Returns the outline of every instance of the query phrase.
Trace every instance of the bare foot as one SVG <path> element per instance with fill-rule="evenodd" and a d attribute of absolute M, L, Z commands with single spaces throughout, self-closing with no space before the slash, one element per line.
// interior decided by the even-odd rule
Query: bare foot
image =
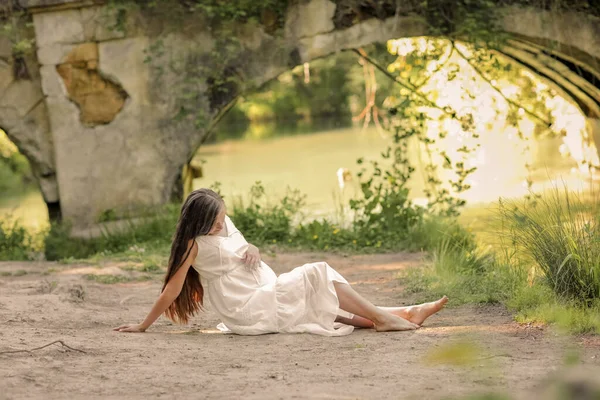
<path fill-rule="evenodd" d="M 396 316 L 392 314 L 388 314 L 381 322 L 374 323 L 374 327 L 376 331 L 380 332 L 391 331 L 399 331 L 414 330 L 419 328 L 419 326 L 405 319 Z"/>
<path fill-rule="evenodd" d="M 425 303 L 420 305 L 414 306 L 409 309 L 407 313 L 407 319 L 411 322 L 420 326 L 427 318 L 441 310 L 445 305 L 448 301 L 448 297 L 444 296 L 442 298 L 434 302 Z"/>

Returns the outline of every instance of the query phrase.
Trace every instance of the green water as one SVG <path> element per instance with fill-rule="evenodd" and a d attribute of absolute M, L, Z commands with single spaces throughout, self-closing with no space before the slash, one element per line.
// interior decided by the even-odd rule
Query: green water
<path fill-rule="evenodd" d="M 235 196 L 246 195 L 254 182 L 260 180 L 266 188 L 268 196 L 273 201 L 284 195 L 287 187 L 298 189 L 307 196 L 307 212 L 314 215 L 332 215 L 340 203 L 339 198 L 352 196 L 356 191 L 356 182 L 348 182 L 344 190 L 340 189 L 336 173 L 339 168 L 346 168 L 353 172 L 358 171 L 356 158 L 376 159 L 389 143 L 389 138 L 374 128 L 363 129 L 358 127 L 322 130 L 314 129 L 313 133 L 303 133 L 278 135 L 272 126 L 253 126 L 238 138 L 205 145 L 199 151 L 196 158 L 205 160 L 204 177 L 194 182 L 195 187 L 206 187 L 220 181 L 225 197 L 230 200 Z M 513 197 L 525 195 L 527 191 L 523 184 L 527 174 L 524 165 L 526 159 L 515 152 L 509 140 L 500 133 L 483 136 L 481 162 L 474 177 L 474 187 L 465 196 L 471 204 L 495 201 L 500 197 Z M 554 139 L 536 142 L 533 147 L 534 181 L 538 188 L 546 184 L 552 179 L 562 179 L 572 188 L 577 188 L 582 179 L 569 173 L 574 163 L 559 156 L 558 149 L 561 140 Z M 47 214 L 43 200 L 38 192 L 31 191 L 20 195 L 0 196 L 0 215 L 10 214 L 21 219 L 27 225 L 37 229 L 47 225 Z M 422 198 L 423 179 L 417 174 L 412 185 L 414 199 Z M 418 163 L 418 153 L 414 147 L 411 151 L 412 163 Z"/>
<path fill-rule="evenodd" d="M 194 182 L 195 188 L 210 186 L 220 181 L 223 194 L 229 198 L 246 195 L 254 181 L 261 180 L 271 198 L 279 198 L 285 194 L 286 187 L 296 188 L 307 195 L 307 210 L 313 214 L 322 215 L 335 212 L 340 196 L 347 197 L 357 192 L 357 182 L 348 182 L 342 192 L 339 186 L 336 173 L 339 168 L 346 168 L 353 172 L 359 171 L 356 161 L 360 157 L 376 160 L 390 142 L 389 138 L 374 128 L 351 127 L 347 128 L 321 131 L 312 134 L 271 138 L 258 140 L 249 135 L 240 140 L 231 140 L 203 146 L 195 158 L 205 160 L 204 177 Z M 473 176 L 473 187 L 464 197 L 471 203 L 482 203 L 495 201 L 500 197 L 515 197 L 527 194 L 524 182 L 528 174 L 524 166 L 527 159 L 515 152 L 513 144 L 499 133 L 482 138 L 481 161 L 477 171 Z M 553 179 L 560 178 L 576 186 L 577 180 L 570 172 L 575 163 L 561 157 L 558 151 L 560 139 L 546 139 L 533 144 L 532 152 L 534 169 L 532 175 L 536 188 L 546 185 Z M 413 198 L 420 201 L 423 196 L 424 178 L 416 172 L 411 186 Z M 419 165 L 419 152 L 414 145 L 411 149 L 411 163 Z"/>
<path fill-rule="evenodd" d="M 331 212 L 337 204 L 335 197 L 341 194 L 338 184 L 337 170 L 344 167 L 354 172 L 358 170 L 356 161 L 359 157 L 372 158 L 377 157 L 389 141 L 374 130 L 362 131 L 358 129 L 347 128 L 345 129 L 329 130 L 311 134 L 270 138 L 262 140 L 253 140 L 251 136 L 243 140 L 231 141 L 203 146 L 198 152 L 197 159 L 205 159 L 204 172 L 205 177 L 194 181 L 195 187 L 209 186 L 217 182 L 222 183 L 222 191 L 226 198 L 246 195 L 255 181 L 261 181 L 270 198 L 279 198 L 284 195 L 287 187 L 298 189 L 307 196 L 308 206 L 313 211 Z M 354 188 L 352 184 L 344 191 L 346 196 L 354 193 Z"/>

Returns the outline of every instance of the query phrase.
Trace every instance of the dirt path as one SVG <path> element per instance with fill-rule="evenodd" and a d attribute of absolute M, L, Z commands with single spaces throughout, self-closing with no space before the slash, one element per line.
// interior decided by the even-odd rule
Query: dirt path
<path fill-rule="evenodd" d="M 88 273 L 132 274 L 113 264 L 103 268 L 45 263 L 0 263 L 0 314 L 0 351 L 34 348 L 59 339 L 85 353 L 70 351 L 56 344 L 32 353 L 0 354 L 0 399 L 64 398 L 75 399 L 113 398 L 298 399 L 431 399 L 463 396 L 467 394 L 510 391 L 518 398 L 531 398 L 531 393 L 539 393 L 547 381 L 562 373 L 565 358 L 575 347 L 582 355 L 579 362 L 588 372 L 600 366 L 600 345 L 592 339 L 584 347 L 579 339 L 560 337 L 546 329 L 522 326 L 512 322 L 510 315 L 499 306 L 448 308 L 432 318 L 418 332 L 378 333 L 371 330 L 358 330 L 348 337 L 328 338 L 311 335 L 270 335 L 247 337 L 221 334 L 214 328 L 219 322 L 210 311 L 196 318 L 190 326 L 174 326 L 162 317 L 146 334 L 121 334 L 109 330 L 118 324 L 141 321 L 160 289 L 160 276 L 145 282 L 102 284 L 83 278 Z M 412 300 L 403 296 L 396 275 L 400 269 L 419 265 L 420 255 L 398 254 L 348 257 L 312 254 L 285 254 L 265 258 L 278 274 L 309 261 L 325 260 L 349 280 L 359 292 L 379 305 L 403 305 Z"/>

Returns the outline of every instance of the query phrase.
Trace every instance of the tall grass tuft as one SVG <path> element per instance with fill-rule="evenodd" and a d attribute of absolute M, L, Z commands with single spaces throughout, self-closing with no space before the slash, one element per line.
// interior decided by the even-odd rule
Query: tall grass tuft
<path fill-rule="evenodd" d="M 451 298 L 454 305 L 469 303 L 495 303 L 507 301 L 518 288 L 525 285 L 526 275 L 520 266 L 504 261 L 499 255 L 477 245 L 475 236 L 456 223 L 447 222 L 443 224 L 439 222 L 432 236 L 436 239 L 430 243 L 431 251 L 428 265 L 424 268 L 409 269 L 401 278 L 408 292 L 421 294 L 420 299 L 426 301 L 447 295 Z"/>
<path fill-rule="evenodd" d="M 535 201 L 501 201 L 499 208 L 500 216 L 510 243 L 518 251 L 535 264 L 534 265 L 545 277 L 547 282 L 556 294 L 567 299 L 580 301 L 587 305 L 591 305 L 595 299 L 600 299 L 600 210 L 598 206 L 598 197 L 594 194 L 591 199 L 584 199 L 581 194 L 555 188 Z"/>

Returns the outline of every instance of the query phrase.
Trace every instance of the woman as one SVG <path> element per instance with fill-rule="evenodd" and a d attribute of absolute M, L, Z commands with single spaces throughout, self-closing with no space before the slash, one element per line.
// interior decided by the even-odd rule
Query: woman
<path fill-rule="evenodd" d="M 175 322 L 185 323 L 202 308 L 205 289 L 214 310 L 223 322 L 217 327 L 223 331 L 246 335 L 254 335 L 279 332 L 298 333 L 305 332 L 328 336 L 340 336 L 350 334 L 355 327 L 374 328 L 378 331 L 398 331 L 418 329 L 425 319 L 437 312 L 447 303 L 445 296 L 438 301 L 415 306 L 386 308 L 374 306 L 354 291 L 343 277 L 324 262 L 306 264 L 278 277 L 260 258 L 260 253 L 256 247 L 248 243 L 226 215 L 225 204 L 219 195 L 208 189 L 200 189 L 191 193 L 183 205 L 172 245 L 168 268 L 161 294 L 142 323 L 123 325 L 114 329 L 120 332 L 144 332 L 163 312 Z"/>

